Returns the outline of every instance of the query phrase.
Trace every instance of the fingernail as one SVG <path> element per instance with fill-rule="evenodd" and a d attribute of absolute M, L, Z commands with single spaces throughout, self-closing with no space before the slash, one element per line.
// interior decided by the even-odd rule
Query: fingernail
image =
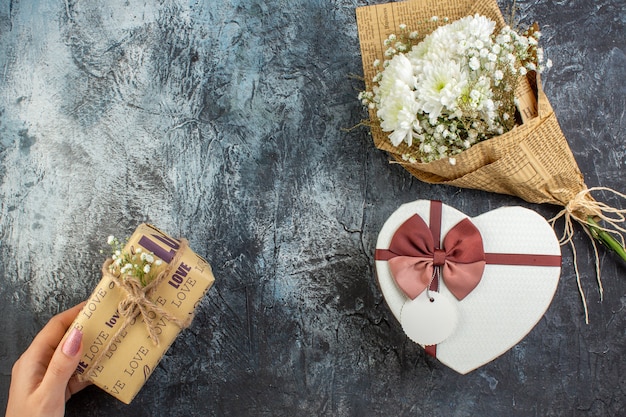
<path fill-rule="evenodd" d="M 62 348 L 64 354 L 70 357 L 74 357 L 78 352 L 80 348 L 82 340 L 83 335 L 82 331 L 78 330 L 77 328 L 73 328 L 70 333 L 66 339 Z"/>

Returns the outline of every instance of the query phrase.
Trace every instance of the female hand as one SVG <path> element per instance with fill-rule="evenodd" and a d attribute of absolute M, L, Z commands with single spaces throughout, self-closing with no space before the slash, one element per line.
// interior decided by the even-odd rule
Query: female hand
<path fill-rule="evenodd" d="M 90 384 L 87 382 L 78 383 L 72 376 L 82 355 L 82 333 L 74 328 L 62 344 L 61 341 L 64 335 L 84 304 L 82 303 L 53 317 L 39 333 L 28 348 L 15 363 L 13 367 L 7 407 L 6 417 L 43 416 L 63 416 L 65 411 L 65 403 L 71 396 Z"/>

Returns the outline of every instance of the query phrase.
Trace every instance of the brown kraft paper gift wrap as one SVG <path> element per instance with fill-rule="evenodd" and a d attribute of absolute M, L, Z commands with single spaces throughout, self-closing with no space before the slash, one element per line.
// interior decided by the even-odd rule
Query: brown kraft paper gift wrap
<path fill-rule="evenodd" d="M 447 158 L 428 163 L 408 163 L 400 156 L 408 150 L 405 143 L 397 147 L 392 145 L 386 133 L 382 131 L 376 117 L 376 110 L 370 110 L 371 130 L 376 147 L 388 152 L 414 176 L 427 183 L 444 184 L 517 196 L 531 203 L 549 203 L 565 207 L 587 188 L 581 173 L 541 85 L 537 72 L 529 72 L 527 76 L 528 83 L 522 83 L 522 89 L 534 91 L 530 96 L 535 103 L 530 103 L 529 109 L 519 109 L 523 117 L 531 110 L 534 117 L 525 117 L 524 123 L 504 134 L 476 144 L 469 149 L 455 156 L 457 164 L 451 165 Z M 496 22 L 496 32 L 506 24 L 495 0 L 465 0 L 449 1 L 413 0 L 357 8 L 357 19 L 366 87 L 371 90 L 372 80 L 376 73 L 373 63 L 375 59 L 383 60 L 386 48 L 382 42 L 403 23 L 412 29 L 417 29 L 421 39 L 438 26 L 428 22 L 433 16 L 447 17 L 452 21 L 478 13 L 488 17 Z M 588 214 L 597 215 L 597 211 L 587 212 L 586 208 L 577 207 L 572 214 L 584 222 Z M 587 193 L 584 198 L 593 200 Z M 520 93 L 520 87 L 515 92 Z"/>
<path fill-rule="evenodd" d="M 151 252 L 164 263 L 158 267 L 153 265 L 152 276 L 157 277 L 156 285 L 146 295 L 156 308 L 147 307 L 146 312 L 157 340 L 156 345 L 151 338 L 144 319 L 137 307 L 131 306 L 134 312 L 129 319 L 120 314 L 122 303 L 129 300 L 129 294 L 117 285 L 107 271 L 108 260 L 103 267 L 103 277 L 70 328 L 75 327 L 83 331 L 83 356 L 76 371 L 80 378 L 89 380 L 126 404 L 132 401 L 183 327 L 191 322 L 195 308 L 214 281 L 210 265 L 190 249 L 184 240 L 175 240 L 151 225 L 141 224 L 130 238 L 125 247 L 125 252 L 141 247 L 144 252 Z"/>

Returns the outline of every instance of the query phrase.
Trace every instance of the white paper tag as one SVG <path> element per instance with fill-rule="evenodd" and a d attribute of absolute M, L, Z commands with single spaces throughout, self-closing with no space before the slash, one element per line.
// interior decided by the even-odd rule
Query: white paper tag
<path fill-rule="evenodd" d="M 415 299 L 406 301 L 403 306 L 400 315 L 400 321 L 404 331 L 409 338 L 415 342 L 422 345 L 435 345 L 440 343 L 450 336 L 456 327 L 458 316 L 456 306 L 450 301 L 449 297 L 433 291 L 428 292 L 424 291 Z"/>

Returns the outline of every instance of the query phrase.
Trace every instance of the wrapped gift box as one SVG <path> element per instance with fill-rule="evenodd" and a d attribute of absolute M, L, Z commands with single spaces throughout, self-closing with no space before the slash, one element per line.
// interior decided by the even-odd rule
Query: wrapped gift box
<path fill-rule="evenodd" d="M 92 381 L 96 385 L 128 405 L 139 391 L 182 329 L 191 322 L 195 308 L 214 281 L 210 265 L 188 247 L 185 240 L 174 239 L 151 225 L 141 224 L 127 242 L 123 252 L 134 253 L 139 248 L 163 261 L 160 266 L 153 265 L 151 276 L 158 277 L 155 285 L 145 287 L 146 304 L 139 308 L 133 301 L 127 289 L 121 287 L 108 269 L 111 259 L 103 265 L 103 277 L 70 328 L 75 327 L 83 331 L 83 355 L 76 372 L 79 378 Z M 125 318 L 124 311 L 129 311 L 129 316 Z"/>

